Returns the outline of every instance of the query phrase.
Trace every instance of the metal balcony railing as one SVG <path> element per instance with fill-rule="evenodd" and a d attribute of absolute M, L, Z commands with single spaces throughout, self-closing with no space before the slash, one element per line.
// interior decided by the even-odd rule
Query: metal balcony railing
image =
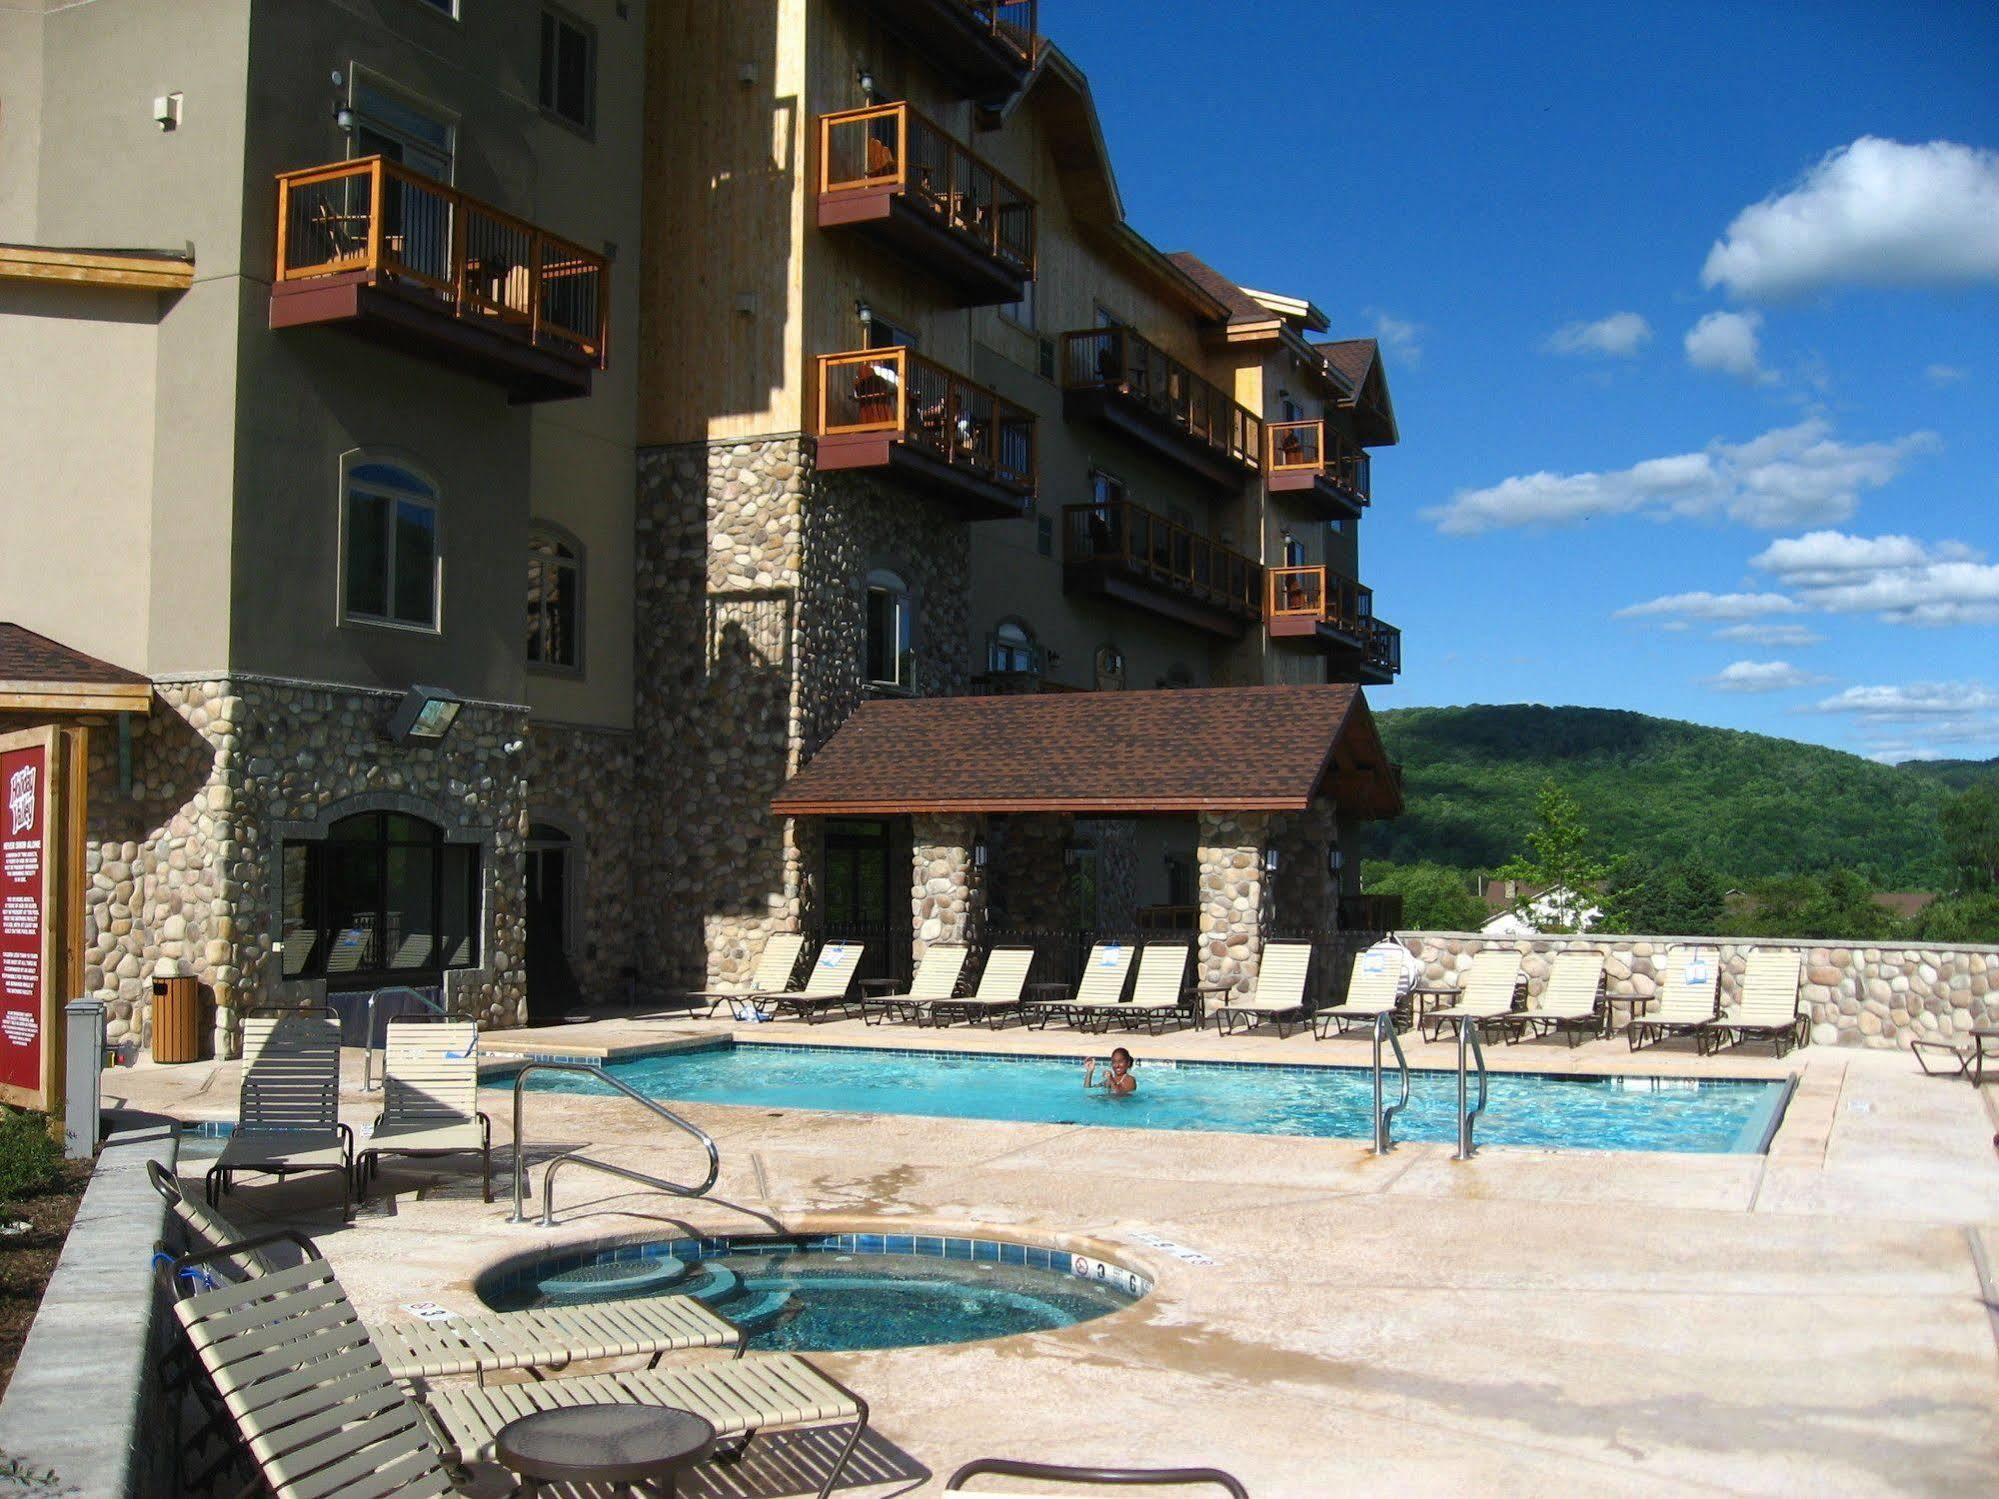
<path fill-rule="evenodd" d="M 1370 456 L 1335 432 L 1328 434 L 1324 420 L 1269 423 L 1266 436 L 1271 474 L 1278 475 L 1304 473 L 1322 475 L 1364 504 L 1370 499 Z"/>
<path fill-rule="evenodd" d="M 1323 566 L 1290 566 L 1267 568 L 1266 617 L 1272 619 L 1309 618 L 1366 641 L 1373 630 L 1371 590 Z"/>
<path fill-rule="evenodd" d="M 1158 588 L 1252 619 L 1256 616 L 1263 569 L 1257 562 L 1175 522 L 1128 501 L 1064 506 L 1065 563 L 1098 563 Z"/>
<path fill-rule="evenodd" d="M 1069 332 L 1064 335 L 1064 385 L 1069 390 L 1099 390 L 1135 404 L 1188 436 L 1250 469 L 1262 467 L 1265 429 L 1260 418 L 1194 371 L 1129 328 L 1111 327 Z"/>
<path fill-rule="evenodd" d="M 935 459 L 1031 494 L 1037 479 L 1036 416 L 994 392 L 903 346 L 818 356 L 818 436 L 885 432 Z"/>

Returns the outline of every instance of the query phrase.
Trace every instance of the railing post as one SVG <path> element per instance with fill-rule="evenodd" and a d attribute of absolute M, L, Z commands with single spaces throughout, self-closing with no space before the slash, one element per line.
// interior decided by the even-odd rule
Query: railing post
<path fill-rule="evenodd" d="M 378 157 L 370 167 L 370 206 L 368 232 L 367 268 L 371 274 L 379 271 L 383 239 L 383 226 L 386 174 L 386 162 Z"/>
<path fill-rule="evenodd" d="M 528 284 L 530 336 L 530 344 L 539 344 L 545 256 L 543 235 L 537 229 L 531 239 Z"/>

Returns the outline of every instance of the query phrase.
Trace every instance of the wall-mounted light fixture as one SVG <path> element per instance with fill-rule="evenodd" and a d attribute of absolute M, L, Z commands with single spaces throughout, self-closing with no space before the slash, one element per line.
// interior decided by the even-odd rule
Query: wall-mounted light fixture
<path fill-rule="evenodd" d="M 987 842 L 983 836 L 974 840 L 972 847 L 972 864 L 975 869 L 983 869 L 987 867 L 989 856 L 989 850 Z"/>
<path fill-rule="evenodd" d="M 334 122 L 340 131 L 347 134 L 355 133 L 356 124 L 354 112 L 347 104 L 336 102 L 333 113 Z"/>
<path fill-rule="evenodd" d="M 400 746 L 437 747 L 448 736 L 462 710 L 463 700 L 447 689 L 413 684 L 395 708 L 386 729 L 387 736 Z"/>
<path fill-rule="evenodd" d="M 1343 852 L 1336 846 L 1328 848 L 1327 857 L 1328 872 L 1337 877 L 1343 870 L 1345 861 Z"/>
<path fill-rule="evenodd" d="M 854 305 L 856 315 L 863 331 L 864 338 L 869 333 L 874 317 L 874 312 L 870 304 L 864 300 L 857 300 Z"/>
<path fill-rule="evenodd" d="M 856 79 L 859 89 L 865 100 L 870 105 L 876 102 L 877 88 L 875 78 L 867 67 L 861 67 L 857 72 Z"/>
<path fill-rule="evenodd" d="M 1262 850 L 1261 862 L 1264 873 L 1275 873 L 1279 867 L 1279 851 L 1273 847 L 1267 847 Z"/>

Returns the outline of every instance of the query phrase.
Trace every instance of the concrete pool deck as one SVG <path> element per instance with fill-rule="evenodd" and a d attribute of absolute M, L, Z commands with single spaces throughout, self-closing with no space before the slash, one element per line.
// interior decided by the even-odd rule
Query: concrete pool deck
<path fill-rule="evenodd" d="M 860 1228 L 973 1230 L 1095 1252 L 1153 1276 L 1155 1294 L 1119 1315 L 1058 1332 L 945 1348 L 813 1356 L 871 1400 L 883 1445 L 863 1494 L 936 1493 L 957 1463 L 985 1454 L 1102 1464 L 1214 1464 L 1238 1473 L 1258 1499 L 1343 1494 L 1987 1494 L 1999 1485 L 1999 1159 L 1992 1146 L 1999 1089 L 1923 1077 L 1907 1053 L 1811 1048 L 1788 1057 L 1695 1057 L 1687 1046 L 1630 1054 L 1622 1041 L 1491 1048 L 1494 1069 L 1800 1078 L 1768 1156 L 1573 1153 L 1488 1146 L 1461 1164 L 1446 1145 L 1404 1144 L 1380 1160 L 1356 1142 L 683 1105 L 719 1141 L 724 1171 L 713 1199 L 668 1200 L 583 1171 L 563 1175 L 554 1232 L 508 1224 L 504 1149 L 497 1204 L 482 1205 L 474 1176 L 427 1162 L 384 1165 L 382 1190 L 343 1228 L 328 1182 L 244 1183 L 228 1202 L 240 1220 L 293 1222 L 317 1237 L 370 1317 L 422 1299 L 473 1310 L 472 1276 L 497 1261 L 561 1244 L 645 1234 Z M 715 1038 L 1093 1055 L 1123 1041 L 1140 1056 L 1361 1064 L 1368 1042 L 1189 1033 L 1138 1039 L 1041 1031 L 614 1021 L 484 1037 L 488 1051 L 617 1053 Z M 699 1153 L 618 1098 L 537 1093 L 526 1103 L 531 1164 L 571 1145 L 669 1176 L 697 1171 Z M 107 1073 L 106 1099 L 197 1120 L 233 1118 L 239 1065 L 205 1063 Z M 744 1465 L 684 1491 L 718 1495 L 788 1491 Z M 350 1052 L 346 1117 L 363 1125 L 377 1107 Z M 1416 1044 L 1412 1064 L 1454 1066 L 1455 1047 Z M 497 1147 L 508 1137 L 509 1094 L 489 1091 Z M 1143 1242 L 1156 1236 L 1215 1260 L 1194 1265 Z"/>

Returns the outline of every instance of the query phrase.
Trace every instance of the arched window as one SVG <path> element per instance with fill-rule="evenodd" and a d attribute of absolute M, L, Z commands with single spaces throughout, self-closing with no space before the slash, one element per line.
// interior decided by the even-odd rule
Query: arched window
<path fill-rule="evenodd" d="M 1001 622 L 995 629 L 989 643 L 989 671 L 996 673 L 1034 673 L 1040 671 L 1040 654 L 1031 630 L 1022 620 L 1010 619 Z"/>
<path fill-rule="evenodd" d="M 477 845 L 445 843 L 440 827 L 404 812 L 366 812 L 334 822 L 323 838 L 285 842 L 283 849 L 283 975 L 289 979 L 328 979 L 329 985 L 348 989 L 435 979 L 446 969 L 478 965 L 481 855 Z"/>
<path fill-rule="evenodd" d="M 869 572 L 866 590 L 866 646 L 865 669 L 869 683 L 907 690 L 914 689 L 913 638 L 914 610 L 907 585 L 899 574 L 884 569 Z"/>
<path fill-rule="evenodd" d="M 401 463 L 363 457 L 342 463 L 343 571 L 342 616 L 344 620 L 436 631 L 439 627 L 439 491 L 432 481 Z"/>
<path fill-rule="evenodd" d="M 582 548 L 570 534 L 547 523 L 533 523 L 529 537 L 526 660 L 532 665 L 579 672 L 582 667 L 581 637 L 583 565 Z"/>

